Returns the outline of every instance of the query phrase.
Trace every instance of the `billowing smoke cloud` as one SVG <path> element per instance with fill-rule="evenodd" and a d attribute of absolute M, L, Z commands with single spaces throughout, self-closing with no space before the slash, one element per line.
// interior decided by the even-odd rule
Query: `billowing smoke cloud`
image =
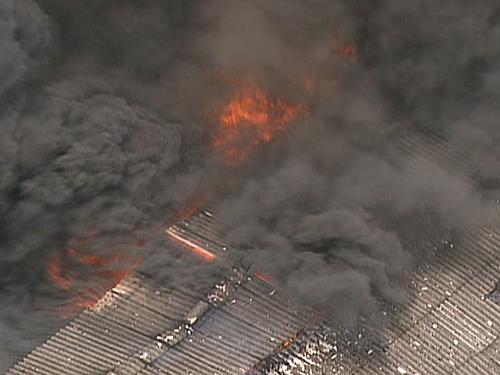
<path fill-rule="evenodd" d="M 42 263 L 46 262 L 46 255 L 63 246 L 66 240 L 79 237 L 90 231 L 97 231 L 101 242 L 112 237 L 123 238 L 124 234 L 135 235 L 142 229 L 146 238 L 154 225 L 159 226 L 155 213 L 173 203 L 161 189 L 171 182 L 171 169 L 179 161 L 180 143 L 178 124 L 164 121 L 143 107 L 129 103 L 124 99 L 116 96 L 103 83 L 86 78 L 58 83 L 43 90 L 43 94 L 29 101 L 29 109 L 21 109 L 1 124 L 6 146 L 1 151 L 5 169 L 3 189 L 1 263 L 2 277 L 7 289 L 14 285 L 22 300 L 27 297 L 19 290 L 22 283 L 28 290 L 38 285 L 43 289 L 44 279 Z M 8 315 L 13 311 L 5 310 Z"/>
<path fill-rule="evenodd" d="M 49 256 L 86 232 L 96 232 L 92 251 L 105 255 L 117 245 L 143 260 L 143 269 L 168 284 L 196 282 L 218 276 L 218 266 L 188 265 L 184 258 L 166 250 L 160 233 L 165 222 L 193 196 L 220 192 L 213 203 L 232 243 L 241 250 L 234 256 L 252 267 L 271 274 L 283 291 L 343 323 L 353 323 L 376 312 L 380 303 L 397 303 L 405 299 L 403 276 L 425 249 L 409 248 L 415 238 L 429 239 L 429 230 L 452 231 L 480 223 L 489 207 L 482 190 L 475 187 L 469 173 L 484 187 L 496 188 L 498 159 L 496 121 L 498 117 L 500 8 L 495 2 L 419 1 L 340 1 L 312 0 L 198 1 L 0 0 L 0 130 L 0 292 L 7 307 L 0 312 L 0 370 L 58 324 L 48 318 L 51 304 L 61 303 L 48 283 L 44 267 Z M 251 75 L 273 95 L 308 106 L 309 114 L 269 147 L 260 148 L 237 170 L 220 164 L 210 145 L 214 106 L 227 97 L 227 91 L 217 78 Z M 407 162 L 391 137 L 403 126 L 411 131 L 425 127 L 445 137 L 454 153 L 461 155 L 466 173 L 452 172 L 430 161 Z M 40 322 L 37 333 L 26 322 Z"/>
<path fill-rule="evenodd" d="M 149 253 L 145 260 L 145 269 L 151 268 L 157 252 L 166 255 L 161 239 L 165 223 L 194 193 L 203 177 L 202 164 L 196 152 L 188 152 L 199 137 L 195 127 L 156 113 L 154 102 L 147 103 L 139 94 L 135 97 L 117 83 L 130 68 L 130 89 L 135 84 L 149 90 L 150 73 L 166 62 L 158 54 L 146 68 L 147 55 L 164 43 L 167 50 L 175 44 L 162 38 L 150 44 L 141 42 L 165 20 L 152 10 L 143 13 L 134 6 L 112 6 L 86 2 L 70 4 L 63 2 L 5 1 L 0 3 L 2 35 L 0 52 L 2 73 L 0 124 L 2 132 L 0 152 L 0 291 L 5 307 L 0 313 L 0 371 L 8 367 L 17 356 L 26 352 L 58 326 L 73 301 L 71 295 L 52 284 L 56 279 L 70 280 L 80 272 L 77 268 L 64 270 L 64 256 L 77 242 L 76 251 L 87 251 L 103 260 L 117 259 L 94 280 L 95 284 L 111 282 L 104 277 L 112 274 L 113 268 L 130 267 Z M 96 41 L 101 36 L 107 49 L 130 41 L 125 19 L 140 21 L 146 28 L 141 37 L 127 49 L 125 63 L 110 61 Z M 102 27 L 88 37 L 85 30 L 88 19 L 80 17 L 79 10 L 92 19 L 105 11 Z M 181 255 L 154 262 L 172 270 L 180 267 L 185 260 Z M 167 25 L 162 36 L 175 31 L 177 26 Z M 74 290 L 82 290 L 78 283 L 86 281 L 76 279 Z M 194 283 L 186 275 L 184 284 Z M 216 275 L 216 270 L 209 269 L 209 276 Z M 154 24 L 151 19 L 155 13 L 158 22 Z M 57 260 L 52 266 L 47 265 L 52 258 Z M 183 134 L 189 134 L 189 141 L 183 140 Z M 135 53 L 138 61 L 129 61 Z M 61 266 L 57 253 L 63 256 Z M 82 266 L 78 262 L 68 267 Z M 55 276 L 48 277 L 51 268 Z M 181 6 L 176 15 L 184 11 Z M 73 22 L 67 25 L 68 16 Z M 113 26 L 118 29 L 113 36 Z"/>
<path fill-rule="evenodd" d="M 318 98 L 311 118 L 279 146 L 253 165 L 241 189 L 219 204 L 220 215 L 225 219 L 232 240 L 251 249 L 247 253 L 249 261 L 271 273 L 274 268 L 287 291 L 343 322 L 354 321 L 375 311 L 380 301 L 396 303 L 405 297 L 400 278 L 413 258 L 408 250 L 403 250 L 411 240 L 400 233 L 402 229 L 416 232 L 411 237 L 429 240 L 432 229 L 441 227 L 442 233 L 479 224 L 491 214 L 481 194 L 469 178 L 424 159 L 406 163 L 402 151 L 386 152 L 393 147 L 387 137 L 403 124 L 415 129 L 426 127 L 449 138 L 457 153 L 489 170 L 497 164 L 496 152 L 475 153 L 472 147 L 484 150 L 497 135 L 484 121 L 464 122 L 479 106 L 494 106 L 496 95 L 491 94 L 492 85 L 482 83 L 494 68 L 491 63 L 498 48 L 492 45 L 500 28 L 495 20 L 496 7 L 484 4 L 385 2 L 337 2 L 334 6 L 329 2 L 255 2 L 248 4 L 212 1 L 207 13 L 213 28 L 203 40 L 216 40 L 203 45 L 203 51 L 221 66 L 247 65 L 291 79 L 307 71 L 304 67 L 319 75 L 319 85 L 328 95 Z M 336 36 L 349 39 L 359 47 L 358 64 L 343 62 L 334 44 Z M 490 110 L 481 116 L 495 118 L 497 113 Z M 476 136 L 470 149 L 468 130 Z M 455 125 L 459 118 L 466 131 Z M 417 255 L 424 255 L 425 249 L 419 248 Z M 244 41 L 236 44 L 233 38 Z"/>
<path fill-rule="evenodd" d="M 0 64 L 0 77 L 1 81 L 0 94 L 3 97 L 5 93 L 18 85 L 26 79 L 31 70 L 35 68 L 44 58 L 51 42 L 51 37 L 49 20 L 36 4 L 30 1 L 21 0 L 19 1 L 13 1 L 5 0 L 0 3 L 1 28 L 0 47 L 1 45 Z"/>

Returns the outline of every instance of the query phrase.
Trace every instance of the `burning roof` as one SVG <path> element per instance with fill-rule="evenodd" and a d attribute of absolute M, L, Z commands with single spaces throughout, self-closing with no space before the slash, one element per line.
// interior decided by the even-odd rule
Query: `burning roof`
<path fill-rule="evenodd" d="M 271 142 L 275 137 L 283 133 L 295 121 L 306 116 L 308 112 L 306 105 L 301 103 L 292 103 L 280 97 L 275 96 L 265 90 L 252 75 L 246 74 L 243 79 L 231 79 L 232 85 L 231 94 L 228 102 L 221 105 L 216 114 L 216 127 L 213 139 L 213 146 L 221 155 L 224 162 L 232 166 L 236 166 L 242 163 L 258 145 Z"/>
<path fill-rule="evenodd" d="M 294 306 L 262 278 L 229 266 L 226 278 L 203 293 L 186 290 L 167 290 L 151 282 L 147 277 L 133 272 L 45 343 L 16 364 L 8 373 L 87 374 L 92 373 L 119 374 L 274 374 L 493 374 L 499 371 L 500 310 L 495 295 L 500 277 L 500 232 L 494 227 L 485 227 L 478 230 L 470 230 L 436 245 L 435 255 L 415 270 L 410 278 L 411 299 L 404 306 L 392 307 L 390 322 L 371 333 L 380 339 L 373 341 L 348 341 L 336 330 L 320 322 L 318 314 L 307 308 Z M 230 250 L 211 212 L 204 210 L 167 228 L 167 234 L 174 240 L 208 261 L 223 256 Z M 403 136 L 402 144 L 412 158 L 431 158 L 449 167 L 453 165 L 439 138 L 426 139 L 419 136 Z"/>
<path fill-rule="evenodd" d="M 12 368 L 8 374 L 28 373 L 83 374 L 99 372 L 109 374 L 156 374 L 160 373 L 197 374 L 245 374 L 260 360 L 307 324 L 309 316 L 305 311 L 299 311 L 273 291 L 271 287 L 258 279 L 236 271 L 205 295 L 197 295 L 185 290 L 168 291 L 154 286 L 145 277 L 138 274 L 131 275 L 106 294 L 96 305 L 86 310 L 66 327 Z"/>
<path fill-rule="evenodd" d="M 14 354 L 33 350 L 37 327 L 46 338 L 53 312 L 66 327 L 12 368 L 11 373 L 220 373 L 361 373 L 432 374 L 497 372 L 499 279 L 497 249 L 500 242 L 495 223 L 471 230 L 468 224 L 486 223 L 488 197 L 498 198 L 500 78 L 497 61 L 500 18 L 496 2 L 461 2 L 341 1 L 118 1 L 2 0 L 0 7 L 3 49 L 0 88 L 2 141 L 0 146 L 1 282 L 2 369 L 12 364 Z M 323 321 L 323 316 L 286 300 L 293 297 L 330 317 L 361 325 L 360 331 L 346 332 Z M 227 238 L 242 247 L 235 256 L 211 213 L 199 210 L 216 199 L 217 213 L 227 228 Z M 177 267 L 190 257 L 169 255 L 184 248 L 200 258 L 193 264 L 211 275 L 196 275 L 189 267 Z M 398 150 L 389 137 L 402 123 L 412 127 Z M 371 327 L 363 318 L 381 313 L 381 304 L 388 314 L 385 326 Z M 411 249 L 401 228 L 410 217 L 413 247 L 429 240 L 424 251 Z M 465 166 L 481 177 L 479 187 L 472 185 L 467 171 L 449 172 Z M 423 123 L 448 140 L 429 134 L 415 134 Z M 235 267 L 236 257 L 264 274 Z M 183 281 L 206 288 L 203 292 L 181 289 Z M 441 227 L 458 232 L 439 242 Z M 222 277 L 218 284 L 198 282 L 203 277 Z M 153 274 L 163 281 L 176 281 L 179 287 L 153 282 Z M 227 81 L 212 81 L 217 71 L 227 75 Z M 175 221 L 164 217 L 181 206 Z M 144 254 L 143 274 L 135 272 Z"/>

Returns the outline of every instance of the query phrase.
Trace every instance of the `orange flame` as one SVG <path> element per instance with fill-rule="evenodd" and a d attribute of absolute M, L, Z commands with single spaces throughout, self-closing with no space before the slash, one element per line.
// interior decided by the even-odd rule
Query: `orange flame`
<path fill-rule="evenodd" d="M 138 267 L 140 261 L 120 250 L 115 250 L 112 254 L 98 255 L 87 252 L 82 248 L 95 238 L 95 232 L 90 232 L 81 238 L 71 240 L 68 248 L 49 257 L 47 267 L 47 274 L 50 281 L 58 288 L 68 293 L 69 304 L 63 307 L 60 315 L 64 318 L 68 318 L 85 308 L 93 306 L 98 299 L 109 289 L 115 286 L 133 270 Z M 141 246 L 143 241 L 138 241 L 136 245 Z"/>
<path fill-rule="evenodd" d="M 332 40 L 332 47 L 336 54 L 337 54 L 343 59 L 348 61 L 352 63 L 357 63 L 359 58 L 360 50 L 358 44 L 351 39 L 343 36 L 341 32 L 340 34 L 335 36 Z"/>
<path fill-rule="evenodd" d="M 64 274 L 62 257 L 58 254 L 50 257 L 47 268 L 47 272 L 49 277 L 53 283 L 63 290 L 67 291 L 72 287 L 76 280 L 74 276 Z"/>
<path fill-rule="evenodd" d="M 306 91 L 310 94 L 314 93 L 314 92 L 316 88 L 316 83 L 314 78 L 310 75 L 303 76 L 302 83 Z"/>
<path fill-rule="evenodd" d="M 290 337 L 281 343 L 281 345 L 274 351 L 280 352 L 285 350 L 289 347 L 301 336 L 304 331 L 305 330 L 300 330 L 294 334 Z"/>
<path fill-rule="evenodd" d="M 359 53 L 359 50 L 357 46 L 353 44 L 345 44 L 340 47 L 339 52 L 340 56 L 343 58 L 352 62 L 357 62 Z"/>
<path fill-rule="evenodd" d="M 172 239 L 181 244 L 186 248 L 193 252 L 195 254 L 201 257 L 205 260 L 210 262 L 215 260 L 217 257 L 217 255 L 187 239 L 180 236 L 169 228 L 167 228 L 166 232 Z M 255 272 L 255 277 L 267 284 L 272 285 L 273 283 L 272 278 L 268 275 L 264 274 L 260 272 Z"/>
<path fill-rule="evenodd" d="M 203 248 L 189 240 L 182 237 L 177 234 L 171 230 L 167 229 L 167 233 L 171 238 L 180 243 L 186 247 L 194 253 L 208 261 L 214 261 L 217 257 L 216 255 L 208 250 Z"/>
<path fill-rule="evenodd" d="M 264 282 L 268 284 L 273 284 L 272 278 L 268 275 L 264 274 L 260 272 L 256 272 L 255 275 L 257 278 Z"/>
<path fill-rule="evenodd" d="M 227 164 L 235 166 L 241 164 L 259 144 L 268 143 L 276 136 L 284 131 L 290 123 L 307 113 L 306 107 L 301 104 L 292 104 L 280 98 L 273 97 L 262 89 L 253 79 L 247 79 L 236 92 L 231 99 L 217 114 L 217 126 L 212 144 L 221 154 L 223 159 Z"/>

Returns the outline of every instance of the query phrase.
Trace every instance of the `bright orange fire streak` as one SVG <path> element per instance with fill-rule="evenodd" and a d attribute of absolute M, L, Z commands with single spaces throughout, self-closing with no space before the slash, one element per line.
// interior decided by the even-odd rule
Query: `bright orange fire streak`
<path fill-rule="evenodd" d="M 208 261 L 214 261 L 218 256 L 208 250 L 203 248 L 196 244 L 180 236 L 174 232 L 167 228 L 166 232 L 170 237 L 186 246 L 187 248 L 203 258 Z M 270 276 L 263 274 L 259 272 L 255 272 L 255 277 L 268 284 L 272 284 L 272 280 Z"/>
<path fill-rule="evenodd" d="M 207 250 L 188 240 L 180 236 L 173 232 L 169 229 L 167 229 L 166 232 L 170 237 L 186 246 L 189 249 L 196 254 L 202 257 L 206 260 L 208 261 L 212 261 L 216 259 L 217 257 L 215 254 Z"/>
<path fill-rule="evenodd" d="M 257 278 L 264 282 L 268 284 L 272 284 L 272 281 L 270 276 L 263 274 L 259 272 L 256 272 L 255 275 Z"/>

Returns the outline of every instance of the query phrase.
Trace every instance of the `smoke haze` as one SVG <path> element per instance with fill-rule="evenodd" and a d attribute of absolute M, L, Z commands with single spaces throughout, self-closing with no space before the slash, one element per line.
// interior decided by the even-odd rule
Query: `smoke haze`
<path fill-rule="evenodd" d="M 198 1 L 0 0 L 0 239 L 0 293 L 5 306 L 0 313 L 0 371 L 60 324 L 52 313 L 58 305 L 68 303 L 47 278 L 46 264 L 51 255 L 88 231 L 96 232 L 91 250 L 105 256 L 118 246 L 143 261 L 142 269 L 168 285 L 193 285 L 219 276 L 219 265 L 194 264 L 169 249 L 162 236 L 163 226 L 196 195 L 215 195 L 212 205 L 238 252 L 235 257 L 245 264 L 272 275 L 285 292 L 341 323 L 353 323 L 376 312 L 381 303 L 399 303 L 405 299 L 404 277 L 414 262 L 426 255 L 426 248 L 411 245 L 411 238 L 429 240 L 435 227 L 444 233 L 478 225 L 491 218 L 490 202 L 498 187 L 500 94 L 500 7 L 495 1 L 341 1 L 311 0 Z M 259 146 L 240 168 L 226 166 L 211 146 L 215 108 L 231 94 L 231 81 L 250 75 L 270 93 L 285 100 L 307 106 L 309 115 L 296 121 L 287 132 L 268 145 Z M 426 128 L 445 138 L 452 152 L 460 156 L 462 174 L 426 160 L 407 162 L 394 137 L 401 128 L 413 132 Z"/>

